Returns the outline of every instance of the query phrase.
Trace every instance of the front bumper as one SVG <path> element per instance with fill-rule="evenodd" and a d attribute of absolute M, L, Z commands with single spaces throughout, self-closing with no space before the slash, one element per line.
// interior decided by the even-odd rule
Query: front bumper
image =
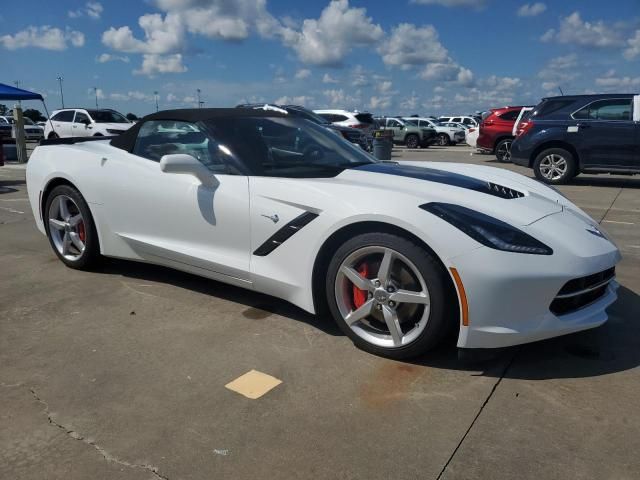
<path fill-rule="evenodd" d="M 559 248 L 550 256 L 531 255 L 503 252 L 484 247 L 452 259 L 450 264 L 457 269 L 465 289 L 468 306 L 468 326 L 461 325 L 458 341 L 458 348 L 499 348 L 541 340 L 597 327 L 607 320 L 606 308 L 616 300 L 617 283 L 615 279 L 608 283 L 602 295 L 593 302 L 561 315 L 555 315 L 550 308 L 553 301 L 568 281 L 591 275 L 614 267 L 621 257 L 616 247 L 602 238 L 602 246 L 596 251 L 586 248 L 575 254 L 568 249 Z M 558 217 L 561 221 L 564 214 L 555 214 L 547 218 Z M 580 251 L 582 245 L 574 248 Z M 548 223 L 545 228 L 554 226 Z"/>

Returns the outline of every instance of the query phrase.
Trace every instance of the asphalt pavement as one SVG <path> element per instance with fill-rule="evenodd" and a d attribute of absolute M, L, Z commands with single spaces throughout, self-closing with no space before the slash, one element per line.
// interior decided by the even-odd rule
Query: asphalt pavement
<path fill-rule="evenodd" d="M 618 243 L 624 257 L 618 268 L 619 300 L 609 309 L 610 321 L 598 329 L 503 351 L 492 360 L 461 362 L 452 344 L 413 362 L 395 362 L 359 352 L 329 319 L 314 317 L 280 300 L 164 268 L 110 259 L 96 273 L 69 270 L 55 257 L 47 241 L 34 227 L 21 165 L 0 167 L 0 479 L 252 479 L 256 478 L 373 479 L 640 479 L 640 230 L 640 177 L 582 176 L 560 190 L 599 221 Z M 507 168 L 531 176 L 528 169 L 500 163 L 465 146 L 394 151 L 394 158 L 473 163 Z M 254 369 L 282 382 L 254 399 L 224 387 Z"/>

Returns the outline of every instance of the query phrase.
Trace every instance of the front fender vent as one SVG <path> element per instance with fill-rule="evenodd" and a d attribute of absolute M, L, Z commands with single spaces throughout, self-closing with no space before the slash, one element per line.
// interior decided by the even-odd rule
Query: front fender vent
<path fill-rule="evenodd" d="M 488 193 L 501 198 L 510 199 L 520 198 L 525 196 L 525 194 L 519 191 L 503 186 L 491 182 L 487 182 Z"/>
<path fill-rule="evenodd" d="M 317 214 L 310 212 L 304 212 L 285 225 L 277 231 L 253 252 L 254 255 L 259 256 L 266 256 L 278 247 L 305 226 L 319 216 Z"/>

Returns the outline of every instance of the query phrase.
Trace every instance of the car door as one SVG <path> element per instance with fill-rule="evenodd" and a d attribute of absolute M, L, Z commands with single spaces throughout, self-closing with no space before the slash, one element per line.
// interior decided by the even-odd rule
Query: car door
<path fill-rule="evenodd" d="M 54 132 L 61 138 L 68 137 L 72 136 L 71 127 L 75 112 L 72 110 L 66 110 L 56 114 L 52 117 L 50 121 Z"/>
<path fill-rule="evenodd" d="M 76 111 L 75 116 L 71 125 L 71 135 L 75 137 L 86 137 L 91 136 L 92 131 L 88 128 L 91 123 L 91 120 L 88 115 L 80 111 Z"/>
<path fill-rule="evenodd" d="M 387 119 L 386 128 L 393 131 L 393 141 L 397 142 L 401 142 L 405 136 L 403 131 L 404 127 L 398 120 L 391 118 Z"/>
<path fill-rule="evenodd" d="M 593 101 L 572 114 L 573 118 L 578 121 L 577 146 L 583 168 L 606 169 L 630 169 L 636 164 L 638 151 L 637 136 L 637 123 L 632 119 L 633 97 L 629 96 L 624 98 L 610 98 Z"/>
<path fill-rule="evenodd" d="M 197 125 L 187 122 L 147 121 L 140 127 L 135 144 L 130 153 L 124 150 L 105 157 L 102 162 L 104 185 L 101 199 L 105 225 L 113 234 L 113 251 L 123 251 L 123 256 L 132 256 L 239 285 L 247 286 L 250 282 L 249 263 L 250 233 L 248 177 L 241 174 L 230 162 L 230 151 Z M 193 156 L 206 166 L 215 177 L 212 187 L 203 186 L 193 175 L 165 173 L 161 171 L 159 163 L 163 155 L 181 153 Z"/>

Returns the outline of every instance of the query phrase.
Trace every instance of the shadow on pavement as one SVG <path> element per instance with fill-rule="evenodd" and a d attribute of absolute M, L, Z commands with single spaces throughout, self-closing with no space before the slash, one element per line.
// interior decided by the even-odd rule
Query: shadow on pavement
<path fill-rule="evenodd" d="M 450 338 L 443 346 L 418 359 L 406 363 L 433 368 L 470 371 L 487 376 L 503 376 L 504 367 L 515 354 L 515 360 L 504 376 L 508 378 L 539 380 L 558 378 L 578 378 L 605 375 L 632 369 L 640 365 L 640 296 L 622 285 L 618 290 L 619 300 L 609 308 L 609 321 L 599 328 L 525 345 L 490 352 L 487 357 L 459 358 L 454 338 Z M 243 314 L 246 318 L 263 319 L 272 313 L 304 323 L 335 337 L 343 335 L 330 317 L 312 315 L 284 300 L 164 267 L 129 261 L 108 259 L 100 272 L 140 280 L 162 283 L 230 301 L 250 307 Z"/>
<path fill-rule="evenodd" d="M 112 259 L 107 259 L 98 273 L 117 275 L 133 279 L 157 282 L 192 291 L 244 305 L 249 308 L 242 314 L 247 318 L 256 320 L 266 318 L 271 314 L 275 314 L 305 323 L 325 333 L 335 336 L 343 336 L 334 321 L 329 318 L 310 314 L 286 301 L 267 295 L 191 274 L 165 267 L 132 261 Z"/>

